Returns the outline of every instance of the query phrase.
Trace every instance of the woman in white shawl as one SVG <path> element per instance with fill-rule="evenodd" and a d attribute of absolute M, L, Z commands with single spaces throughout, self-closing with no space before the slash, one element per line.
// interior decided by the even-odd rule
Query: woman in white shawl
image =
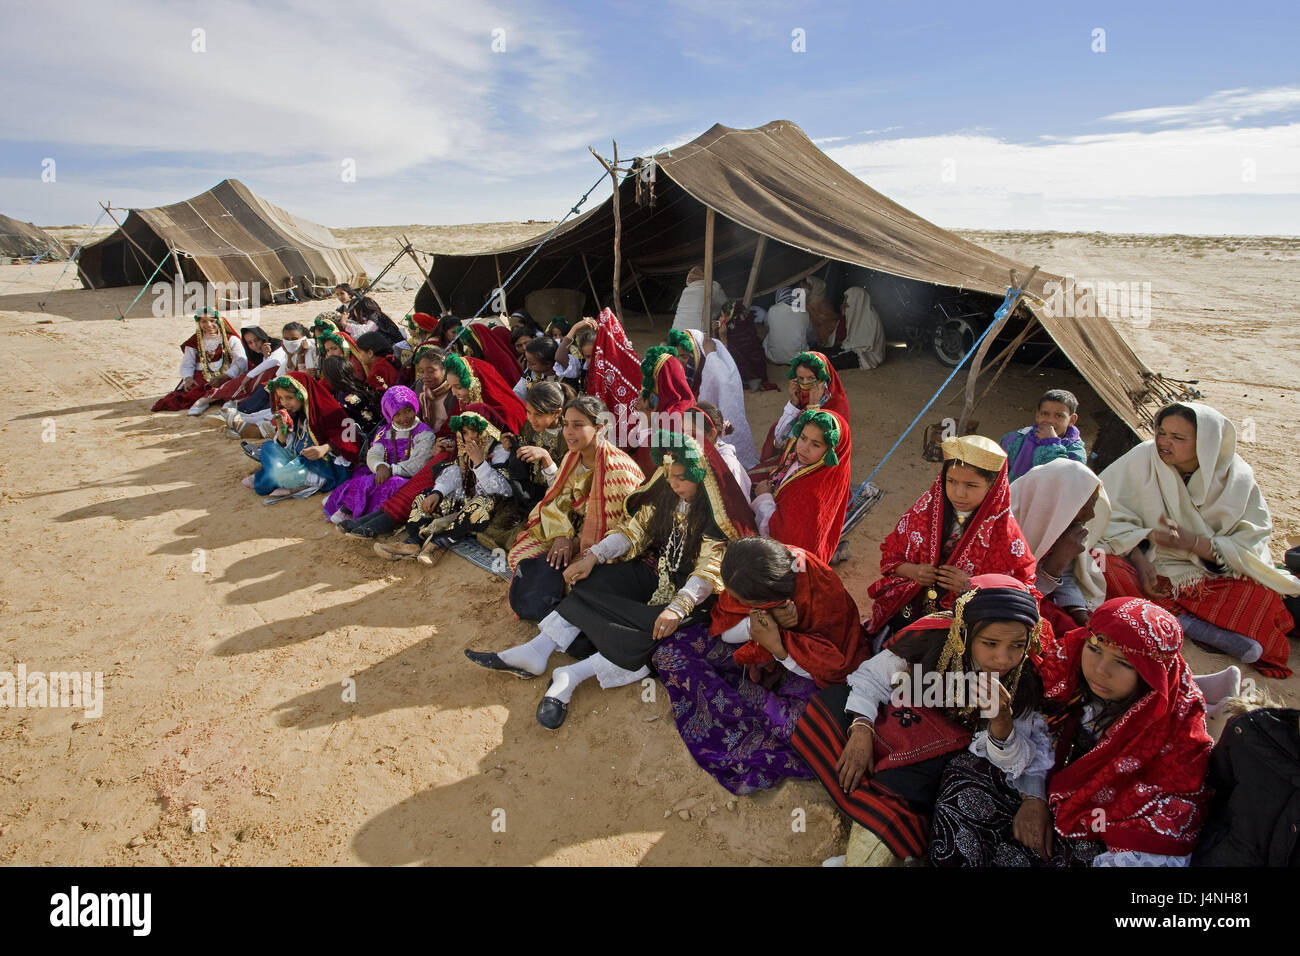
<path fill-rule="evenodd" d="M 886 339 L 883 324 L 871 301 L 866 288 L 856 286 L 846 289 L 843 310 L 845 319 L 846 331 L 842 346 L 843 350 L 857 355 L 860 368 L 867 370 L 873 369 L 884 363 L 886 355 Z"/>
<path fill-rule="evenodd" d="M 1272 520 L 1250 466 L 1236 454 L 1235 426 L 1215 410 L 1198 402 L 1170 405 L 1155 415 L 1156 437 L 1135 447 L 1100 474 L 1113 509 L 1099 540 L 1107 556 L 1103 567 L 1108 595 L 1148 597 L 1177 613 L 1185 634 L 1195 641 L 1233 655 L 1271 677 L 1289 677 L 1287 635 L 1295 626 L 1280 597 L 1300 594 L 1300 581 L 1275 567 L 1268 546 Z"/>
<path fill-rule="evenodd" d="M 1099 555 L 1091 551 L 1109 518 L 1110 506 L 1100 478 L 1083 464 L 1070 459 L 1059 459 L 1034 469 L 1011 486 L 1011 509 L 1038 564 L 1035 585 L 1041 594 L 1040 614 L 1051 623 L 1056 634 L 1086 624 L 1092 612 L 1106 600 L 1105 583 L 1101 573 Z"/>
<path fill-rule="evenodd" d="M 666 343 L 674 348 L 686 369 L 687 379 L 697 399 L 716 405 L 733 428 L 727 439 L 734 448 L 741 465 L 747 470 L 757 464 L 758 458 L 747 417 L 744 401 L 744 386 L 737 366 L 722 340 L 707 337 L 699 331 L 674 329 L 669 332 Z"/>

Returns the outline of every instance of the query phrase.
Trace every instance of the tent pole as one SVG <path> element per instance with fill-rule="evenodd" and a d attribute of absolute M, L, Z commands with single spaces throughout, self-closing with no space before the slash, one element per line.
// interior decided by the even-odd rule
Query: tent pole
<path fill-rule="evenodd" d="M 499 261 L 499 255 L 494 253 L 493 257 L 497 280 L 497 288 L 501 291 L 502 299 L 503 312 L 508 315 L 508 311 L 505 308 L 505 291 L 503 285 Z"/>
<path fill-rule="evenodd" d="M 706 206 L 704 268 L 704 293 L 702 309 L 702 330 L 706 336 L 711 336 L 712 302 L 713 268 L 715 228 L 715 221 L 716 215 L 714 209 Z"/>
<path fill-rule="evenodd" d="M 161 269 L 161 263 L 153 260 L 150 256 L 125 230 L 112 214 L 110 206 L 100 203 L 101 207 L 106 211 L 127 240 L 144 256 L 146 261 L 154 265 L 157 271 Z M 165 261 L 165 255 L 162 260 Z"/>
<path fill-rule="evenodd" d="M 984 336 L 977 350 L 968 373 L 965 391 L 965 401 L 958 425 L 958 434 L 963 436 L 975 404 L 975 388 L 983 360 L 996 336 L 1011 318 L 1039 269 L 1038 265 L 1034 266 L 1026 277 L 1023 283 L 1019 282 L 1015 270 L 1011 271 L 1011 288 L 1016 293 L 1006 305 L 1004 313 Z"/>
<path fill-rule="evenodd" d="M 635 269 L 632 269 L 631 276 L 643 305 L 647 319 L 649 330 L 654 332 L 654 317 L 650 309 L 639 280 L 639 276 Z"/>
<path fill-rule="evenodd" d="M 620 186 L 617 175 L 618 154 L 616 140 L 613 140 L 613 162 L 605 160 L 592 147 L 588 148 L 609 173 L 613 185 L 612 208 L 614 223 L 612 307 L 621 324 L 623 320 L 620 301 L 621 255 L 621 237 Z"/>
<path fill-rule="evenodd" d="M 997 381 L 1014 356 L 1014 352 L 1022 345 L 1037 326 L 1037 321 L 1035 316 L 1027 322 L 1024 329 L 995 358 L 988 363 L 989 368 L 999 366 L 993 378 L 993 382 Z M 976 407 L 983 401 L 992 385 L 991 383 L 982 393 L 976 403 Z M 955 404 L 964 396 L 957 394 L 947 403 L 950 405 Z"/>
<path fill-rule="evenodd" d="M 600 312 L 600 299 L 592 275 L 585 252 L 582 252 L 581 258 L 593 297 L 594 303 L 594 311 Z"/>
<path fill-rule="evenodd" d="M 764 255 L 767 242 L 767 236 L 760 234 L 755 245 L 754 256 L 746 286 L 743 298 L 743 303 L 746 309 L 751 306 L 757 283 L 759 273 Z"/>
<path fill-rule="evenodd" d="M 415 254 L 410 242 L 404 234 L 401 239 L 404 244 L 404 251 L 412 260 L 423 275 L 425 283 L 433 295 L 441 313 L 446 312 L 446 307 L 433 282 L 430 274 L 432 263 L 429 271 L 426 271 L 419 261 Z"/>

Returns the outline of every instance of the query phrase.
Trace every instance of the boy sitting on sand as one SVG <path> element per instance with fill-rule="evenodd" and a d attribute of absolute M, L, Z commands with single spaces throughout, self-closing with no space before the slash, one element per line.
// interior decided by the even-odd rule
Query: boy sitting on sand
<path fill-rule="evenodd" d="M 1076 425 L 1078 402 L 1075 394 L 1063 389 L 1051 389 L 1040 398 L 1034 424 L 1005 435 L 999 442 L 1008 455 L 1009 480 L 1013 482 L 1034 467 L 1061 458 L 1068 458 L 1086 464 L 1087 454 Z"/>

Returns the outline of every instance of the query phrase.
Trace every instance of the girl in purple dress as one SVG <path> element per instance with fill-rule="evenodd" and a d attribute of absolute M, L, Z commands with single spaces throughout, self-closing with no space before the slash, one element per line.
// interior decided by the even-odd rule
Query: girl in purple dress
<path fill-rule="evenodd" d="M 418 419 L 418 398 L 414 391 L 404 386 L 392 386 L 383 393 L 381 409 L 387 424 L 378 431 L 367 453 L 365 464 L 331 493 L 324 505 L 325 514 L 335 523 L 374 512 L 413 475 L 426 465 L 433 455 L 436 435 L 431 427 Z"/>

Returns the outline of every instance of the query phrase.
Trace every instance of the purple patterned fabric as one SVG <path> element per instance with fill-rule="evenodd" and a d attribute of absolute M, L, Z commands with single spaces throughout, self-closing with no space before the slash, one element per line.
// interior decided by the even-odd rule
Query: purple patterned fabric
<path fill-rule="evenodd" d="M 783 778 L 812 779 L 814 775 L 791 745 L 791 737 L 807 703 L 818 691 L 814 681 L 782 669 L 771 690 L 750 680 L 746 668 L 733 662 L 734 647 L 710 635 L 705 623 L 686 628 L 659 643 L 651 662 L 668 693 L 677 727 L 694 760 L 737 796 L 772 787 Z"/>
<path fill-rule="evenodd" d="M 358 465 L 352 477 L 338 486 L 324 502 L 325 516 L 333 516 L 341 507 L 357 518 L 378 509 L 407 482 L 408 478 L 393 476 L 381 486 L 375 486 L 374 475 L 364 463 Z M 408 459 L 415 436 L 432 429 L 420 420 L 405 439 L 393 436 L 392 418 L 405 406 L 418 412 L 418 398 L 412 390 L 404 386 L 392 386 L 385 391 L 381 401 L 381 409 L 388 424 L 380 428 L 371 446 L 384 448 L 384 462 L 391 466 Z"/>

